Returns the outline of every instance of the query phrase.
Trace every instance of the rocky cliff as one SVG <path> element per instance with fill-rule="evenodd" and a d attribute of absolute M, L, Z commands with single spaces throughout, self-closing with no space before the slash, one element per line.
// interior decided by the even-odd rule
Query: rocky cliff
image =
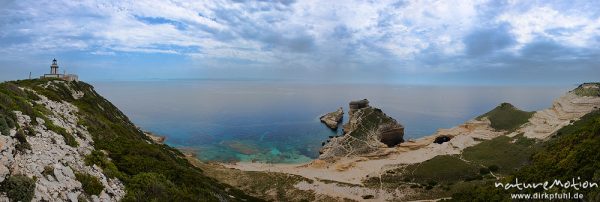
<path fill-rule="evenodd" d="M 528 123 L 518 130 L 513 135 L 521 133 L 530 138 L 545 139 L 556 133 L 561 128 L 569 124 L 574 120 L 578 119 L 584 115 L 600 108 L 600 83 L 586 83 L 581 85 L 577 88 L 558 98 L 554 101 L 552 107 L 537 112 L 530 118 Z"/>
<path fill-rule="evenodd" d="M 71 82 L 49 79 L 39 80 L 35 79 L 0 83 L 0 201 L 153 201 L 179 200 L 188 201 L 224 201 L 257 200 L 203 175 L 201 170 L 188 163 L 180 152 L 168 146 L 154 143 L 121 112 L 114 106 L 95 92 L 92 86 L 82 82 Z"/>
<path fill-rule="evenodd" d="M 553 179 L 567 179 L 576 178 L 597 180 L 598 173 L 597 154 L 600 118 L 600 83 L 587 83 L 555 100 L 553 106 L 547 109 L 535 112 L 523 111 L 508 103 L 503 103 L 486 113 L 457 126 L 446 129 L 440 129 L 432 135 L 404 142 L 391 148 L 383 145 L 375 139 L 368 141 L 347 135 L 333 138 L 323 147 L 321 158 L 302 165 L 278 165 L 255 163 L 239 163 L 228 167 L 254 172 L 259 171 L 277 172 L 301 176 L 308 179 L 296 183 L 294 187 L 324 195 L 360 201 L 392 201 L 410 201 L 454 198 L 460 201 L 468 201 L 478 197 L 484 201 L 495 200 L 509 200 L 509 193 L 499 191 L 492 183 L 506 180 L 516 170 L 534 161 L 532 167 L 520 170 L 519 183 L 525 176 L 534 181 Z M 357 108 L 349 112 L 356 115 L 344 127 L 345 131 L 357 130 L 363 122 L 357 118 L 368 120 L 365 115 L 373 113 L 374 108 L 368 107 L 367 102 L 358 102 Z M 545 111 L 554 115 L 544 121 L 538 119 Z M 369 147 L 363 152 L 352 148 L 353 144 L 359 148 Z M 539 135 L 528 139 L 526 131 Z M 541 149 L 546 150 L 542 155 L 532 155 Z M 554 123 L 567 124 L 563 128 Z M 483 194 L 480 189 L 491 191 Z M 597 190 L 587 189 L 598 194 Z"/>
<path fill-rule="evenodd" d="M 339 137 L 332 137 L 323 147 L 320 152 L 319 159 L 332 159 L 338 157 L 351 156 L 368 155 L 373 152 L 379 151 L 380 148 L 392 147 L 403 142 L 404 127 L 395 120 L 384 113 L 380 109 L 369 106 L 368 100 L 362 100 L 349 102 L 349 121 L 343 127 L 344 135 Z"/>
<path fill-rule="evenodd" d="M 321 122 L 322 122 L 326 125 L 331 129 L 333 130 L 337 130 L 339 124 L 342 120 L 343 116 L 343 109 L 340 107 L 339 109 L 333 112 L 328 113 L 320 117 Z"/>

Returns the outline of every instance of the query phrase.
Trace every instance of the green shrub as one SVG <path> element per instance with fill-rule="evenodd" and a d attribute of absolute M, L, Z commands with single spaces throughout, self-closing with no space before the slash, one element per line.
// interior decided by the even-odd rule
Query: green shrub
<path fill-rule="evenodd" d="M 490 173 L 490 170 L 487 168 L 481 168 L 480 167 L 479 172 L 481 175 L 485 175 Z"/>
<path fill-rule="evenodd" d="M 55 177 L 54 172 L 54 167 L 52 165 L 49 165 L 45 166 L 43 171 L 42 173 L 45 177 L 49 175 Z"/>
<path fill-rule="evenodd" d="M 0 115 L 0 131 L 1 135 L 9 135 L 10 131 L 10 128 L 5 117 L 1 114 Z"/>
<path fill-rule="evenodd" d="M 497 172 L 499 169 L 500 168 L 496 165 L 492 165 L 488 166 L 489 171 L 493 172 Z"/>
<path fill-rule="evenodd" d="M 127 188 L 127 196 L 122 201 L 176 201 L 176 199 L 180 198 L 179 191 L 174 189 L 175 185 L 163 175 L 155 173 L 140 173 L 131 178 L 132 179 L 128 182 L 129 186 Z"/>
<path fill-rule="evenodd" d="M 577 95 L 582 96 L 590 96 L 594 97 L 596 96 L 600 96 L 600 83 L 586 83 L 588 84 L 583 84 L 581 85 L 577 88 L 572 91 Z M 588 85 L 588 87 L 584 87 L 584 85 Z M 595 88 L 591 86 L 596 86 L 596 88 Z"/>
<path fill-rule="evenodd" d="M 35 136 L 36 134 L 35 128 L 34 130 L 33 127 L 29 126 L 28 126 L 25 127 L 26 133 L 28 136 Z"/>
<path fill-rule="evenodd" d="M 427 183 L 422 186 L 432 185 L 429 182 L 435 182 L 435 184 L 442 183 L 446 183 L 459 181 L 471 178 L 473 178 L 478 175 L 478 166 L 470 164 L 453 155 L 440 155 L 418 164 L 413 164 L 409 165 L 405 168 L 399 168 L 396 173 L 406 173 L 402 175 L 394 174 L 385 174 L 381 176 L 381 182 L 397 182 L 404 178 L 410 178 L 412 182 L 423 183 Z"/>
<path fill-rule="evenodd" d="M 123 173 L 121 173 L 118 169 L 107 157 L 102 151 L 94 150 L 89 155 L 85 156 L 84 160 L 86 165 L 89 166 L 96 165 L 102 168 L 105 175 L 110 178 L 114 178 L 116 177 L 122 179 L 125 177 Z"/>
<path fill-rule="evenodd" d="M 539 149 L 539 145 L 532 141 L 527 140 L 528 138 L 518 135 L 513 138 L 506 136 L 501 136 L 488 140 L 482 142 L 474 146 L 466 148 L 462 151 L 462 155 L 465 160 L 485 166 L 500 165 L 500 167 L 496 166 L 497 172 L 501 174 L 509 174 L 514 171 L 514 169 L 519 168 L 528 163 L 532 154 Z"/>
<path fill-rule="evenodd" d="M 59 134 L 63 137 L 66 144 L 72 147 L 78 147 L 78 143 L 73 135 L 69 133 L 63 128 L 52 123 L 53 122 L 49 119 L 45 118 L 45 122 L 44 124 L 48 130 L 50 130 Z"/>
<path fill-rule="evenodd" d="M 84 195 L 86 194 L 80 194 L 77 198 L 78 201 L 81 202 L 89 202 L 89 199 Z"/>
<path fill-rule="evenodd" d="M 16 150 L 22 153 L 26 151 L 31 149 L 31 145 L 28 143 L 25 135 L 23 131 L 24 130 L 19 129 L 16 134 L 15 137 L 18 141 L 17 145 L 15 146 Z"/>
<path fill-rule="evenodd" d="M 14 175 L 8 177 L 2 184 L 1 189 L 11 201 L 17 201 L 28 202 L 32 200 L 34 196 L 35 184 L 35 180 L 23 175 Z"/>
<path fill-rule="evenodd" d="M 92 195 L 98 195 L 103 191 L 104 187 L 97 177 L 91 175 L 86 173 L 75 173 L 76 178 L 82 185 L 82 187 L 85 193 L 91 196 Z"/>
<path fill-rule="evenodd" d="M 41 98 L 32 91 L 28 90 L 26 90 L 25 93 L 26 93 L 26 97 L 31 100 L 38 101 L 41 99 Z"/>

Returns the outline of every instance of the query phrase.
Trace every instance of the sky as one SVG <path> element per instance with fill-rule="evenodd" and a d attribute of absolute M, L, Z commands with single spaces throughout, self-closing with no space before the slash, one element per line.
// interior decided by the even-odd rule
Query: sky
<path fill-rule="evenodd" d="M 10 1 L 0 0 L 0 81 L 27 78 L 30 71 L 35 76 L 48 72 L 52 58 L 58 59 L 61 72 L 75 73 L 85 81 L 141 80 L 166 79 L 216 79 L 283 80 L 317 82 L 357 82 L 378 83 L 488 85 L 519 84 L 548 85 L 574 84 L 589 81 L 600 81 L 600 1 L 524 1 L 506 0 L 478 1 L 408 1 L 300 0 L 262 1 L 216 0 L 212 1 L 126 0 L 113 1 L 101 0 L 55 0 L 49 1 L 27 0 Z"/>

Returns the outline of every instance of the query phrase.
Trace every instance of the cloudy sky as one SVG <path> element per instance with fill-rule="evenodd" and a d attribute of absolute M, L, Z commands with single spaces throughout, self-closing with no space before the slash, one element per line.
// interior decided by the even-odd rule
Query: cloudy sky
<path fill-rule="evenodd" d="M 128 0 L 118 1 L 69 0 L 37 1 L 24 0 L 12 1 L 0 0 L 0 80 L 9 80 L 28 77 L 29 72 L 38 75 L 48 71 L 52 58 L 57 58 L 62 70 L 79 74 L 83 80 L 102 80 L 190 79 L 195 78 L 230 79 L 264 79 L 337 82 L 373 82 L 427 84 L 570 84 L 600 79 L 600 1 L 501 1 L 397 1 L 324 1 L 320 0 L 244 1 L 224 0 L 206 1 Z"/>

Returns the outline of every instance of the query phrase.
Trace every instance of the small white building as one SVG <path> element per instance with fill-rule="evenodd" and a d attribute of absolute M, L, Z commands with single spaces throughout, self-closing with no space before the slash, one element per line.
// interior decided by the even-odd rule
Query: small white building
<path fill-rule="evenodd" d="M 69 74 L 63 73 L 65 74 L 59 74 L 58 71 L 59 65 L 58 67 L 57 60 L 53 59 L 51 67 L 50 65 L 51 70 L 49 74 L 45 74 L 39 78 L 57 78 L 68 81 L 78 81 L 78 76 L 75 74 Z"/>

